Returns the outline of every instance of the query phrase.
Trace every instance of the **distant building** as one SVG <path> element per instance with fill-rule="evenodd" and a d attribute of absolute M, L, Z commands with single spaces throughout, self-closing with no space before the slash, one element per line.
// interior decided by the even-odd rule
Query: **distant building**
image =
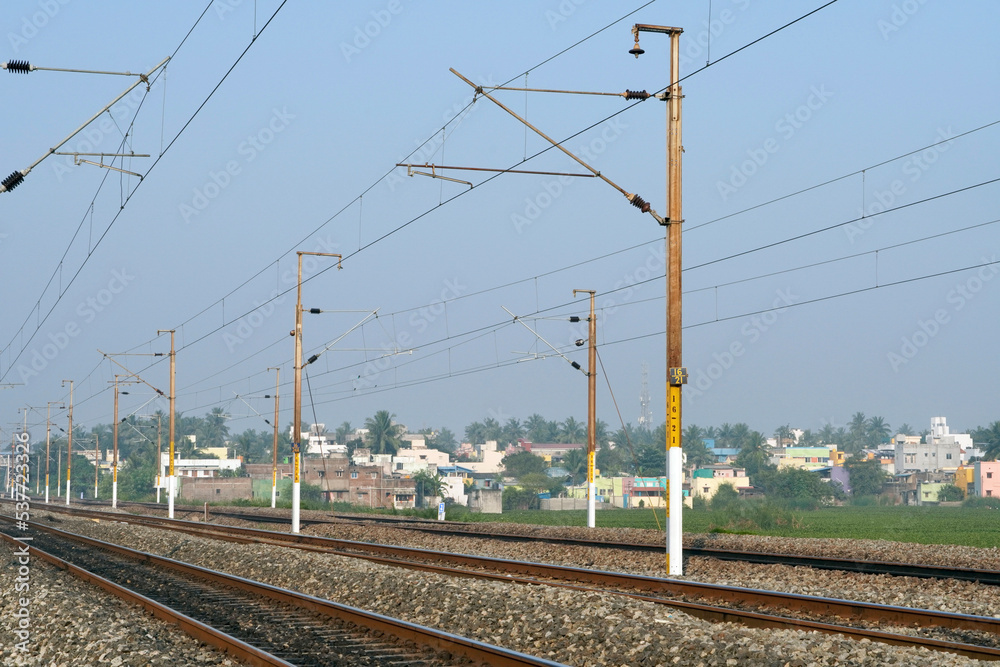
<path fill-rule="evenodd" d="M 929 444 L 957 444 L 962 448 L 969 448 L 973 447 L 973 440 L 970 434 L 951 434 L 945 417 L 932 417 L 931 422 L 931 431 L 928 435 L 926 441 Z"/>
<path fill-rule="evenodd" d="M 721 464 L 731 463 L 735 461 L 740 452 L 740 448 L 720 448 L 712 446 L 708 448 L 714 458 L 716 463 Z"/>
<path fill-rule="evenodd" d="M 175 456 L 174 465 L 175 475 L 179 477 L 208 478 L 217 477 L 219 473 L 225 470 L 234 471 L 242 466 L 242 459 L 220 459 L 216 458 L 194 459 L 182 459 Z M 165 479 L 169 472 L 169 452 L 163 451 L 160 457 L 160 473 L 162 482 L 161 487 L 166 488 Z"/>
<path fill-rule="evenodd" d="M 995 461 L 987 462 L 980 461 L 974 464 L 974 489 L 975 495 L 982 497 L 996 497 L 1000 498 L 1000 462 Z"/>
<path fill-rule="evenodd" d="M 770 462 L 780 468 L 785 467 L 791 467 L 811 470 L 831 466 L 831 451 L 837 451 L 834 446 L 818 446 L 816 447 L 787 447 L 774 449 L 771 453 Z"/>
<path fill-rule="evenodd" d="M 931 430 L 924 443 L 913 443 L 911 436 L 898 436 L 894 439 L 895 461 L 895 472 L 918 471 L 925 472 L 938 470 L 954 472 L 962 463 L 962 449 L 973 445 L 971 437 L 967 434 L 950 434 L 944 417 L 932 417 L 931 422 Z"/>
<path fill-rule="evenodd" d="M 534 443 L 523 441 L 521 444 L 526 451 L 543 458 L 550 462 L 560 460 L 570 451 L 580 449 L 587 450 L 587 444 L 583 443 Z"/>
<path fill-rule="evenodd" d="M 726 465 L 714 465 L 694 470 L 690 482 L 690 495 L 691 499 L 699 497 L 708 501 L 715 495 L 722 484 L 728 484 L 737 490 L 753 488 L 746 474 L 745 469 Z"/>

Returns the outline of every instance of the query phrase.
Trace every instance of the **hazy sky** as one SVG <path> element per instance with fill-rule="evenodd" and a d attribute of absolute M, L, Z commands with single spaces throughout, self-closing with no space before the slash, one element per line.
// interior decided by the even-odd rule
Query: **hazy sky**
<path fill-rule="evenodd" d="M 449 170 L 436 172 L 474 185 L 408 175 L 396 162 L 579 173 L 586 171 L 484 97 L 449 71 L 451 67 L 478 84 L 601 92 L 658 91 L 668 84 L 669 38 L 642 34 L 643 57 L 631 57 L 633 23 L 681 26 L 684 159 L 684 360 L 692 382 L 685 388 L 684 422 L 705 425 L 743 421 L 769 435 L 784 422 L 800 428 L 845 425 L 855 411 L 926 429 L 932 416 L 946 416 L 954 431 L 997 421 L 998 196 L 1000 171 L 1000 124 L 1000 110 L 997 75 L 999 4 L 985 1 L 842 0 L 730 57 L 730 53 L 824 4 L 723 0 L 632 2 L 333 2 L 224 0 L 205 2 L 140 3 L 33 0 L 5 4 L 0 58 L 46 67 L 144 72 L 176 52 L 169 65 L 60 148 L 66 152 L 151 154 L 113 163 L 145 179 L 50 155 L 13 191 L 0 194 L 0 377 L 0 428 L 8 434 L 27 405 L 36 434 L 48 401 L 69 400 L 61 380 L 75 380 L 76 423 L 111 422 L 113 365 L 98 352 L 134 354 L 114 358 L 164 392 L 168 383 L 164 329 L 177 329 L 177 410 L 196 415 L 221 406 L 233 431 L 269 428 L 255 412 L 271 415 L 275 367 L 281 367 L 282 425 L 291 422 L 296 250 L 342 253 L 342 272 L 329 259 L 305 263 L 304 306 L 327 312 L 304 315 L 306 353 L 325 351 L 308 370 L 303 419 L 357 425 L 384 408 L 412 429 L 447 426 L 460 435 L 468 422 L 490 418 L 586 418 L 586 378 L 547 348 L 503 310 L 517 313 L 543 338 L 585 365 L 584 329 L 566 320 L 588 308 L 573 289 L 598 291 L 599 417 L 619 427 L 605 373 L 626 421 L 636 423 L 644 362 L 654 423 L 663 421 L 665 362 L 663 229 L 600 179 Z M 665 215 L 665 106 L 658 100 L 498 91 L 495 96 L 627 191 L 638 193 Z M 0 74 L 2 177 L 31 164 L 135 81 L 132 77 L 37 71 Z M 121 416 L 168 408 L 146 384 L 122 397 Z M 376 308 L 379 316 L 343 335 Z"/>

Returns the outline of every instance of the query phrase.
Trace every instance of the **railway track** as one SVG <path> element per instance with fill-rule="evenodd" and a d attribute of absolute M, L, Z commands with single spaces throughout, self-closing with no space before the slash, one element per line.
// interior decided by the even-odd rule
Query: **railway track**
<path fill-rule="evenodd" d="M 506 582 L 560 586 L 583 592 L 613 592 L 671 607 L 708 620 L 736 622 L 753 627 L 806 629 L 905 646 L 924 646 L 933 650 L 947 651 L 979 659 L 1000 660 L 1000 619 L 766 591 L 559 566 L 373 544 L 313 536 L 131 515 L 100 513 L 92 516 L 179 531 L 210 538 L 257 544 L 266 543 L 370 560 L 385 564 L 455 576 L 489 578 Z M 935 637 L 913 637 L 880 631 L 880 627 L 937 628 Z M 725 602 L 727 606 L 704 604 L 705 599 Z M 851 627 L 843 625 L 845 620 L 871 627 Z M 807 618 L 795 618 L 778 614 L 796 614 Z"/>
<path fill-rule="evenodd" d="M 684 551 L 685 558 L 696 557 L 768 565 L 782 565 L 865 574 L 914 577 L 930 579 L 968 581 L 987 585 L 1000 586 L 1000 571 L 995 570 L 960 567 L 948 567 L 892 562 L 718 549 L 705 546 L 687 546 Z M 468 529 L 468 523 L 450 522 L 444 527 L 438 521 L 373 515 L 331 514 L 331 521 L 312 518 L 299 520 L 302 526 L 343 522 L 392 526 L 399 529 L 431 534 L 519 543 L 530 543 L 605 549 L 615 549 L 629 552 L 663 554 L 666 545 L 544 536 L 519 535 Z M 276 525 L 290 525 L 290 519 L 280 516 L 210 507 L 211 516 L 222 516 L 245 521 Z M 164 506 L 153 503 L 135 503 L 134 505 L 161 512 Z M 187 506 L 176 510 L 187 512 L 202 512 L 201 508 Z"/>
<path fill-rule="evenodd" d="M 555 666 L 559 664 L 474 640 L 280 588 L 81 536 L 30 522 L 31 553 L 152 612 L 156 616 L 177 625 L 196 638 L 228 652 L 249 664 L 311 667 L 323 665 L 428 666 L 476 663 L 494 665 L 536 665 Z M 0 535 L 11 543 L 22 536 L 7 516 L 2 519 Z"/>

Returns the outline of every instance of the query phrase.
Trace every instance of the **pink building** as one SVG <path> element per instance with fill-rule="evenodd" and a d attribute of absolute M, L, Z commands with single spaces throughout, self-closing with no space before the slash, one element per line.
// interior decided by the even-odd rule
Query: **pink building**
<path fill-rule="evenodd" d="M 986 462 L 979 461 L 974 464 L 974 473 L 975 495 L 982 497 L 995 497 L 1000 498 L 1000 462 L 996 461 Z"/>

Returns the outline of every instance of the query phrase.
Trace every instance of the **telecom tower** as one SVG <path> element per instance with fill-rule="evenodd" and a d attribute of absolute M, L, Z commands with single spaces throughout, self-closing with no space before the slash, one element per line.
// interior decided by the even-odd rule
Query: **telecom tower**
<path fill-rule="evenodd" d="M 643 361 L 641 373 L 640 413 L 638 420 L 638 427 L 643 428 L 648 430 L 652 428 L 652 417 L 650 409 L 650 398 L 648 388 L 648 364 Z"/>

